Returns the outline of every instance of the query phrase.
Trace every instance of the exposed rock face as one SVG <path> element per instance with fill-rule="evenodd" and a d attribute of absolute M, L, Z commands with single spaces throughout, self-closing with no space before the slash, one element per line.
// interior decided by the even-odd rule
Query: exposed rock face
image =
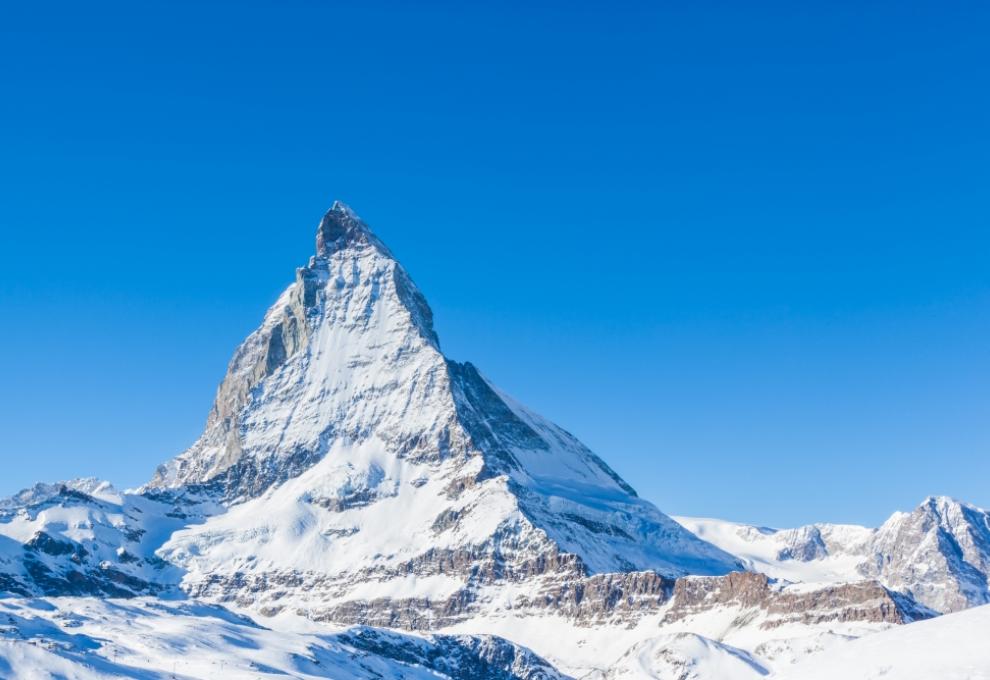
<path fill-rule="evenodd" d="M 666 605 L 675 589 L 675 580 L 653 572 L 599 574 L 589 577 L 567 580 L 556 580 L 549 583 L 533 597 L 522 596 L 513 605 L 515 610 L 539 612 L 550 612 L 573 619 L 581 626 L 590 626 L 611 623 L 626 625 L 636 622 L 642 616 L 657 613 Z"/>
<path fill-rule="evenodd" d="M 759 609 L 768 616 L 762 627 L 770 628 L 789 623 L 815 624 L 826 622 L 862 622 L 899 624 L 926 617 L 923 611 L 904 598 L 899 598 L 875 582 L 867 581 L 826 586 L 813 589 L 776 587 L 765 574 L 742 572 L 721 577 L 695 577 L 678 579 L 674 590 L 671 606 L 665 616 L 665 622 L 672 622 L 710 609 L 722 607 L 735 607 L 743 609 Z"/>
<path fill-rule="evenodd" d="M 990 603 L 990 512 L 943 497 L 930 497 L 911 513 L 897 513 L 877 530 L 868 560 L 863 566 L 863 573 L 879 578 L 889 587 L 909 594 L 916 600 L 939 612 L 957 611 L 972 606 Z"/>

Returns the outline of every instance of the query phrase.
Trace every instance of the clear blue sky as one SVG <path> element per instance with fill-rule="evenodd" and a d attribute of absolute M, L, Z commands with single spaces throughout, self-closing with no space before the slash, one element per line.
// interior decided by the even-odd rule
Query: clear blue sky
<path fill-rule="evenodd" d="M 781 525 L 821 520 L 875 523 L 935 492 L 990 506 L 990 13 L 985 2 L 687 3 L 65 2 L 5 3 L 0 14 L 0 354 L 4 361 L 0 415 L 0 495 L 37 481 L 92 474 L 133 486 L 196 438 L 231 353 L 310 254 L 316 222 L 335 197 L 350 203 L 391 246 L 429 298 L 447 354 L 474 362 L 501 387 L 577 434 L 662 510 Z"/>

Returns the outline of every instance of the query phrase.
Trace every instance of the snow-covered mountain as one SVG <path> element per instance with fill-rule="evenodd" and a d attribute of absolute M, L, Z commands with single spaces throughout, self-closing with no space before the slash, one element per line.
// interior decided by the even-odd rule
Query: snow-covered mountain
<path fill-rule="evenodd" d="M 266 315 L 262 325 L 235 352 L 202 436 L 189 450 L 161 467 L 146 491 L 209 490 L 230 510 L 175 534 L 159 555 L 187 571 L 183 587 L 199 596 L 250 603 L 264 608 L 305 607 L 313 618 L 424 627 L 458 619 L 473 609 L 482 586 L 648 569 L 669 576 L 724 573 L 741 567 L 733 557 L 699 539 L 639 497 L 607 465 L 572 436 L 518 404 L 490 384 L 473 365 L 449 361 L 440 350 L 428 304 L 391 253 L 347 207 L 337 202 L 319 223 L 315 254 Z"/>
<path fill-rule="evenodd" d="M 863 573 L 878 578 L 889 587 L 910 594 L 915 600 L 941 612 L 958 611 L 968 607 L 990 603 L 990 512 L 946 497 L 930 497 L 910 513 L 896 513 L 876 531 L 868 561 L 864 566 Z"/>
<path fill-rule="evenodd" d="M 772 676 L 771 680 L 833 680 L 837 678 L 848 680 L 869 680 L 877 678 L 896 680 L 990 680 L 990 646 L 987 642 L 987 635 L 990 630 L 990 606 L 980 606 L 969 610 L 867 636 L 836 647 L 826 654 L 815 654 Z"/>
<path fill-rule="evenodd" d="M 120 493 L 107 483 L 92 479 L 80 479 L 53 484 L 38 484 L 0 503 L 0 589 L 18 595 L 94 595 L 118 597 L 160 593 L 177 584 L 183 572 L 156 555 L 156 551 L 175 532 L 218 508 L 217 504 L 190 495 L 182 499 L 172 499 L 164 495 L 153 496 Z"/>
<path fill-rule="evenodd" d="M 899 513 L 878 529 L 827 524 L 778 531 L 712 520 L 672 519 L 646 501 L 580 441 L 499 391 L 475 367 L 443 356 L 426 300 L 389 250 L 349 208 L 336 202 L 318 224 L 315 253 L 231 359 L 202 435 L 188 450 L 160 467 L 146 486 L 125 494 L 96 479 L 40 484 L 0 503 L 0 677 L 171 677 L 167 662 L 187 664 L 175 677 L 216 677 L 219 665 L 227 676 L 440 678 L 675 677 L 709 679 L 763 675 L 885 629 L 987 601 L 990 524 L 986 511 L 945 499 L 930 499 L 912 513 Z"/>
<path fill-rule="evenodd" d="M 881 527 L 874 529 L 852 525 L 816 524 L 793 529 L 772 529 L 710 519 L 678 517 L 678 521 L 692 532 L 740 558 L 748 568 L 785 580 L 810 583 L 843 582 L 871 578 L 937 612 L 951 612 L 990 602 L 990 512 L 947 497 L 928 497 L 912 512 L 896 512 Z"/>

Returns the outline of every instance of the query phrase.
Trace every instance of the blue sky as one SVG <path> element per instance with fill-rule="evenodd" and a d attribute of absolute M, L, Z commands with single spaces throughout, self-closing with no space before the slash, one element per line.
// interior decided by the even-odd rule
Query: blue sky
<path fill-rule="evenodd" d="M 93 475 L 134 486 L 196 438 L 230 354 L 310 254 L 316 222 L 335 197 L 350 203 L 390 245 L 429 298 L 447 354 L 472 361 L 505 390 L 577 434 L 662 510 L 778 525 L 824 520 L 875 523 L 931 494 L 948 494 L 990 507 L 990 164 L 989 11 L 984 3 L 513 3 L 237 2 L 54 3 L 6 3 L 0 18 L 0 304 L 4 373 L 0 419 L 3 496 L 38 480 Z"/>

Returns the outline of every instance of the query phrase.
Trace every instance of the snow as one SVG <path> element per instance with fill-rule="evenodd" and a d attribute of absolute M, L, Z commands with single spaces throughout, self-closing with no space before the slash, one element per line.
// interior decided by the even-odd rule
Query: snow
<path fill-rule="evenodd" d="M 0 677 L 33 679 L 173 678 L 280 678 L 441 678 L 449 676 L 408 662 L 355 648 L 347 629 L 333 628 L 283 614 L 260 623 L 221 607 L 188 601 L 167 602 L 150 598 L 127 600 L 101 600 L 90 598 L 0 599 Z M 931 620 L 897 627 L 850 641 L 837 634 L 817 647 L 812 643 L 796 663 L 782 655 L 773 664 L 736 644 L 693 632 L 657 630 L 655 621 L 637 631 L 612 630 L 614 650 L 638 635 L 653 634 L 630 643 L 586 676 L 590 680 L 693 678 L 697 680 L 835 680 L 874 680 L 882 678 L 901 680 L 990 680 L 990 645 L 986 645 L 986 633 L 990 628 L 990 607 L 985 606 Z M 608 638 L 605 631 L 577 627 L 549 617 L 529 622 L 517 621 L 510 624 L 538 626 L 547 646 L 562 638 L 601 650 L 594 637 Z M 399 635 L 398 640 L 441 657 L 445 648 L 430 637 Z M 792 649 L 805 642 L 794 638 Z"/>
<path fill-rule="evenodd" d="M 748 568 L 784 580 L 814 584 L 844 582 L 873 578 L 891 590 L 902 593 L 935 612 L 951 612 L 990 602 L 990 511 L 946 497 L 928 497 L 911 512 L 895 512 L 880 528 L 872 529 L 853 525 L 817 524 L 791 529 L 773 529 L 711 519 L 680 517 L 676 520 L 700 537 L 741 558 Z"/>
<path fill-rule="evenodd" d="M 713 680 L 755 680 L 766 676 L 768 671 L 745 652 L 693 633 L 681 633 L 661 636 L 637 644 L 605 672 L 589 674 L 585 680 L 647 680 L 671 678 L 709 678 Z"/>
<path fill-rule="evenodd" d="M 99 600 L 92 598 L 49 598 L 29 600 L 0 600 L 0 676 L 25 680 L 92 680 L 110 678 L 205 680 L 220 677 L 236 680 L 275 678 L 358 680 L 441 680 L 452 677 L 445 670 L 475 657 L 469 650 L 494 646 L 503 650 L 501 658 L 513 658 L 518 668 L 539 669 L 539 660 L 496 640 L 449 639 L 373 632 L 366 629 L 336 630 L 311 624 L 288 631 L 274 630 L 220 607 L 193 602 L 168 602 L 147 598 L 128 600 Z M 378 650 L 363 649 L 352 636 L 370 633 L 389 642 Z M 554 680 L 557 674 L 532 675 L 533 679 Z M 492 678 L 510 677 L 496 674 L 503 667 L 493 663 Z"/>
<path fill-rule="evenodd" d="M 880 680 L 990 680 L 990 606 L 980 606 L 969 610 L 899 627 L 837 646 L 828 653 L 812 656 L 773 676 L 774 680 Z"/>
<path fill-rule="evenodd" d="M 765 573 L 770 577 L 789 581 L 819 584 L 863 580 L 864 574 L 858 570 L 866 555 L 867 547 L 874 530 L 854 525 L 815 525 L 798 529 L 771 529 L 716 519 L 675 516 L 674 520 L 696 535 L 741 559 L 749 570 Z M 813 559 L 801 560 L 788 556 L 787 552 L 797 541 L 806 540 L 810 529 L 822 536 L 823 546 L 829 552 Z"/>

